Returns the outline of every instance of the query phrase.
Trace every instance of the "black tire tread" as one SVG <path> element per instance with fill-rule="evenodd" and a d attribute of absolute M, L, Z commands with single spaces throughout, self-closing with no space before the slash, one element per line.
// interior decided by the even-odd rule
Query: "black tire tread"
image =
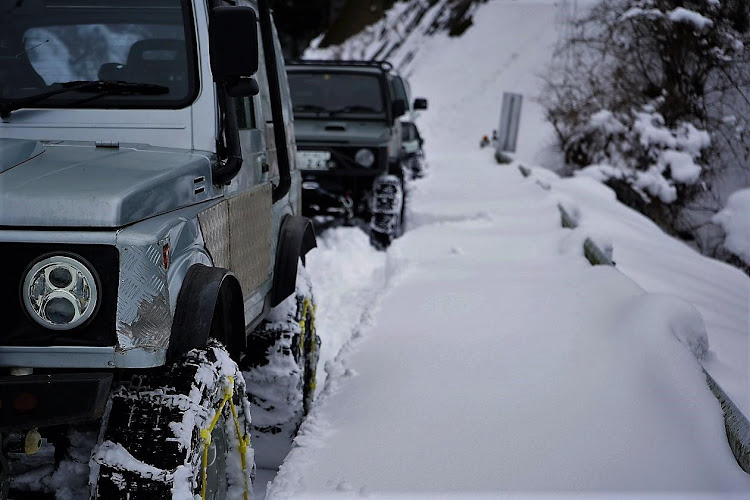
<path fill-rule="evenodd" d="M 193 387 L 199 369 L 217 362 L 213 348 L 224 348 L 218 342 L 211 340 L 207 348 L 193 350 L 180 361 L 170 366 L 135 375 L 128 384 L 123 385 L 112 394 L 108 420 L 100 437 L 100 444 L 109 441 L 120 445 L 137 460 L 167 473 L 167 477 L 147 477 L 136 471 L 124 469 L 120 466 L 100 462 L 94 497 L 105 499 L 151 499 L 172 497 L 173 479 L 170 475 L 179 467 L 188 463 L 199 464 L 202 457 L 202 445 L 199 428 L 193 428 L 190 448 L 185 449 L 177 442 L 169 423 L 181 422 L 187 411 L 197 409 L 187 396 Z M 218 406 L 223 396 L 224 387 L 220 384 L 222 377 L 214 372 L 215 379 L 202 388 L 200 411 L 208 413 L 204 406 Z M 238 369 L 235 378 L 235 392 L 233 398 L 238 411 L 243 413 L 244 381 Z M 230 410 L 225 406 L 225 414 Z"/>

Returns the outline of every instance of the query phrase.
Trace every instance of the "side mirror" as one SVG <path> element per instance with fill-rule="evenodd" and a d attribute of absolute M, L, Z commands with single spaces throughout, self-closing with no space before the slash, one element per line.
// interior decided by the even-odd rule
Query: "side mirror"
<path fill-rule="evenodd" d="M 423 98 L 415 98 L 413 105 L 413 109 L 418 110 L 424 110 L 428 109 L 428 103 L 427 99 Z"/>
<path fill-rule="evenodd" d="M 257 33 L 257 18 L 254 10 L 249 7 L 222 6 L 211 9 L 209 19 L 209 46 L 211 69 L 214 81 L 220 83 L 238 84 L 240 79 L 250 77 L 257 72 L 259 61 L 259 51 Z"/>
<path fill-rule="evenodd" d="M 404 115 L 406 111 L 406 102 L 401 99 L 397 99 L 392 102 L 392 114 L 394 119 L 400 117 Z"/>

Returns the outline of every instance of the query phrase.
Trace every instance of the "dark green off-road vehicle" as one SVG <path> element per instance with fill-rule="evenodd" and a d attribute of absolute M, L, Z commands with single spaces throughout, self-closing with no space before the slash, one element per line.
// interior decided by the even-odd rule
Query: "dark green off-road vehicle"
<path fill-rule="evenodd" d="M 295 122 L 295 132 L 298 149 L 297 162 L 303 178 L 303 214 L 348 222 L 361 221 L 370 234 L 371 242 L 380 249 L 386 247 L 403 232 L 406 199 L 405 194 L 401 122 L 399 118 L 406 112 L 407 103 L 395 93 L 391 64 L 386 62 L 358 61 L 296 61 L 287 65 Z"/>

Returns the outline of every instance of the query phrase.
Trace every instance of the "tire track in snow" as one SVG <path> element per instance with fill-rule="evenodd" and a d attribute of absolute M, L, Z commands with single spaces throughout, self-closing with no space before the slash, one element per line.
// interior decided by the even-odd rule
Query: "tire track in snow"
<path fill-rule="evenodd" d="M 309 255 L 307 263 L 313 284 L 313 292 L 317 306 L 316 327 L 322 343 L 317 378 L 318 394 L 323 388 L 330 365 L 341 349 L 360 329 L 376 303 L 378 298 L 387 287 L 389 276 L 386 252 L 377 251 L 370 245 L 368 236 L 357 227 L 338 227 L 326 231 L 318 236 L 318 248 Z"/>
<path fill-rule="evenodd" d="M 313 294 L 317 305 L 316 316 L 316 330 L 321 339 L 320 358 L 316 375 L 317 397 L 310 414 L 303 423 L 296 442 L 314 439 L 322 439 L 326 432 L 314 419 L 315 409 L 319 401 L 324 400 L 327 393 L 335 392 L 336 381 L 348 378 L 352 373 L 346 366 L 344 359 L 360 338 L 395 273 L 389 263 L 389 253 L 375 250 L 370 244 L 368 235 L 357 227 L 335 227 L 318 234 L 318 247 L 308 255 L 306 264 L 313 284 Z M 275 479 L 277 472 L 272 470 L 258 469 L 254 488 L 255 498 L 265 498 L 268 485 Z"/>

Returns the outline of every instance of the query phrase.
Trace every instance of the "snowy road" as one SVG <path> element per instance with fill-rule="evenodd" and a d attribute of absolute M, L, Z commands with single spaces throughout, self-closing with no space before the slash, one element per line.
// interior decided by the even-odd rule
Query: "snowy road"
<path fill-rule="evenodd" d="M 270 498 L 290 498 L 331 492 L 387 494 L 577 491 L 602 492 L 694 492 L 749 491 L 750 478 L 737 467 L 726 442 L 720 406 L 707 388 L 698 362 L 672 331 L 697 338 L 706 332 L 695 308 L 675 298 L 649 294 L 616 269 L 590 267 L 581 254 L 579 234 L 560 228 L 556 190 L 543 191 L 533 179 L 523 179 L 513 166 L 495 166 L 486 152 L 462 154 L 459 169 L 455 157 L 445 155 L 433 160 L 433 176 L 417 185 L 412 197 L 411 230 L 386 253 L 380 281 L 351 292 L 354 299 L 375 292 L 383 296 L 363 325 L 354 315 L 357 333 L 328 368 L 328 384 L 269 491 Z M 361 235 L 346 229 L 334 234 L 340 258 L 345 245 L 359 256 Z M 338 302 L 333 310 L 347 314 L 349 307 Z M 323 258 L 334 252 L 325 238 Z"/>
<path fill-rule="evenodd" d="M 490 151 L 477 149 L 478 138 L 496 126 L 502 91 L 524 93 L 518 157 L 533 163 L 556 164 L 548 149 L 552 133 L 534 96 L 557 35 L 557 23 L 575 3 L 544 0 L 492 0 L 476 9 L 473 26 L 460 38 L 412 36 L 392 58 L 408 60 L 407 71 L 416 94 L 430 98 L 430 108 L 420 120 L 431 166 L 429 177 L 414 184 L 409 206 L 408 232 L 384 254 L 372 253 L 363 234 L 347 227 L 323 235 L 321 249 L 309 259 L 318 290 L 321 336 L 333 338 L 326 354 L 328 379 L 311 415 L 268 491 L 270 499 L 328 496 L 451 495 L 461 498 L 505 493 L 696 494 L 748 496 L 750 477 L 739 469 L 727 445 L 720 406 L 707 387 L 696 354 L 742 408 L 750 408 L 748 376 L 750 280 L 737 270 L 705 258 L 658 230 L 649 220 L 616 202 L 613 193 L 590 179 L 562 180 L 541 169 L 525 180 L 514 166 L 497 166 Z M 582 256 L 581 243 L 588 236 L 613 245 L 618 268 L 592 268 Z M 561 229 L 557 204 L 561 202 L 581 214 L 578 230 Z M 367 49 L 360 41 L 352 40 L 354 49 Z"/>

